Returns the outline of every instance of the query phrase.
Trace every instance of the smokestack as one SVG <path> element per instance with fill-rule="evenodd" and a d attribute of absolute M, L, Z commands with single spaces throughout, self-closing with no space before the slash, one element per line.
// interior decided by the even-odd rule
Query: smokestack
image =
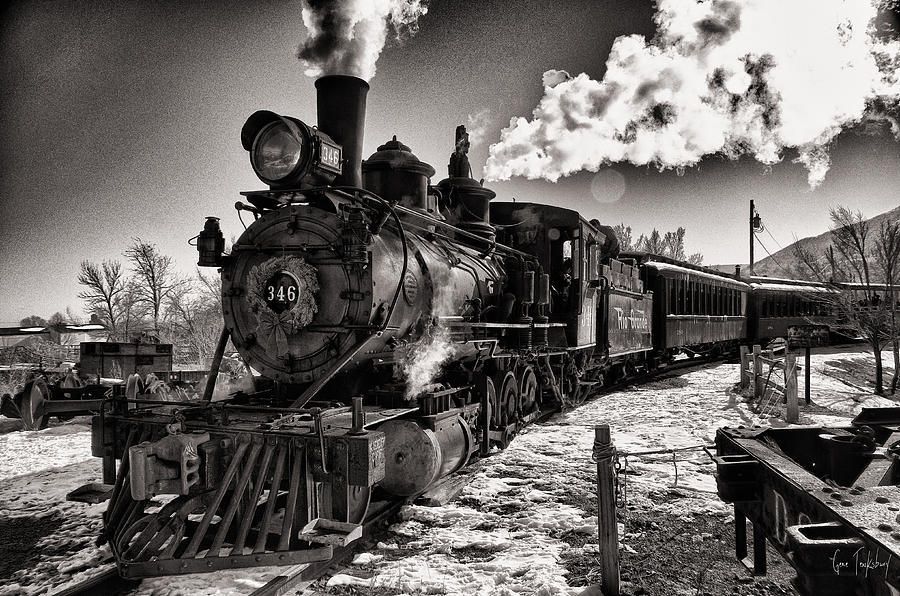
<path fill-rule="evenodd" d="M 342 174 L 335 179 L 334 185 L 362 187 L 361 163 L 366 111 L 366 99 L 369 86 L 367 82 L 354 76 L 338 75 L 329 75 L 316 79 L 318 127 L 343 147 L 343 155 Z"/>

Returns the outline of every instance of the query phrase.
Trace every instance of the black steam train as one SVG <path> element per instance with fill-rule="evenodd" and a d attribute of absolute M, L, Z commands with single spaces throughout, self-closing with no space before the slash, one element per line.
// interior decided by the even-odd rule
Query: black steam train
<path fill-rule="evenodd" d="M 434 170 L 395 138 L 361 162 L 367 83 L 353 77 L 329 76 L 318 79 L 318 128 L 268 111 L 250 116 L 240 135 L 255 171 L 269 189 L 242 193 L 248 202 L 235 205 L 255 218 L 227 255 L 216 218 L 209 218 L 197 240 L 200 265 L 221 268 L 224 326 L 219 357 L 229 337 L 246 362 L 261 374 L 254 392 L 234 394 L 229 400 L 184 403 L 114 402 L 95 420 L 93 448 L 114 484 L 103 528 L 123 576 L 136 577 L 329 560 L 335 548 L 358 538 L 371 504 L 385 496 L 415 496 L 466 464 L 473 454 L 505 446 L 516 432 L 545 412 L 581 400 L 592 387 L 668 363 L 678 351 L 715 355 L 775 329 L 765 317 L 749 317 L 754 289 L 731 276 L 651 255 L 618 252 L 612 231 L 568 209 L 539 204 L 491 203 L 495 193 L 470 177 L 465 129 L 458 130 L 448 178 L 430 186 Z M 757 311 L 769 314 L 765 301 L 778 300 L 778 289 L 759 287 Z"/>

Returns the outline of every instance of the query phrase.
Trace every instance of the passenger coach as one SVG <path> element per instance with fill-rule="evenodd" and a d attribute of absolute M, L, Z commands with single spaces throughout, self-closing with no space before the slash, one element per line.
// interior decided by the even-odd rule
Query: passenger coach
<path fill-rule="evenodd" d="M 761 277 L 751 277 L 750 281 L 751 295 L 748 312 L 748 332 L 755 341 L 763 343 L 778 338 L 788 337 L 788 327 L 816 323 L 826 324 L 833 320 L 825 295 L 835 291 L 820 283 Z"/>
<path fill-rule="evenodd" d="M 653 329 L 654 346 L 658 354 L 671 357 L 679 350 L 700 354 L 713 354 L 740 344 L 747 336 L 746 316 L 750 286 L 726 274 L 648 253 L 629 252 L 621 254 L 619 258 L 641 264 L 644 286 L 652 291 L 654 296 Z"/>

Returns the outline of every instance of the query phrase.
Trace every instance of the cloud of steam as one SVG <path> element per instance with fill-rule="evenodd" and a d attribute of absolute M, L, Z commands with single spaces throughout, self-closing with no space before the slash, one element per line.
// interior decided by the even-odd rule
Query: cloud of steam
<path fill-rule="evenodd" d="M 436 324 L 419 340 L 410 346 L 406 359 L 403 364 L 403 372 L 406 379 L 406 399 L 412 399 L 423 393 L 434 381 L 442 370 L 444 364 L 450 360 L 455 353 L 455 346 L 451 343 L 448 329 Z"/>
<path fill-rule="evenodd" d="M 389 29 L 399 39 L 405 34 L 415 34 L 418 18 L 427 13 L 426 0 L 304 0 L 302 11 L 303 22 L 309 34 L 296 53 L 306 69 L 305 74 L 311 77 L 334 74 L 353 75 L 368 81 L 375 75 L 377 59 L 384 47 Z"/>
<path fill-rule="evenodd" d="M 451 341 L 449 329 L 440 325 L 437 317 L 457 314 L 453 299 L 453 293 L 447 289 L 452 287 L 452 280 L 449 275 L 443 280 L 441 275 L 436 275 L 434 281 L 434 292 L 432 300 L 432 313 L 434 318 L 423 336 L 409 347 L 402 368 L 406 381 L 406 399 L 412 399 L 424 392 L 437 378 L 443 367 L 456 353 L 456 348 Z"/>
<path fill-rule="evenodd" d="M 473 114 L 467 114 L 466 129 L 469 135 L 469 141 L 471 146 L 475 146 L 481 144 L 484 140 L 487 129 L 490 123 L 491 113 L 489 109 L 483 109 Z"/>
<path fill-rule="evenodd" d="M 733 159 L 746 154 L 769 166 L 780 161 L 785 148 L 796 148 L 812 188 L 821 183 L 829 167 L 828 145 L 843 128 L 857 123 L 876 111 L 874 105 L 895 109 L 900 96 L 898 82 L 900 42 L 881 39 L 873 27 L 880 0 L 703 0 L 699 2 L 659 0 L 656 16 L 657 34 L 650 44 L 638 35 L 618 37 L 611 48 L 603 81 L 594 81 L 585 74 L 574 76 L 560 70 L 549 70 L 543 76 L 544 95 L 530 118 L 513 118 L 491 149 L 484 173 L 490 181 L 519 176 L 552 180 L 583 170 L 597 171 L 604 164 L 627 161 L 637 165 L 653 164 L 663 169 L 696 165 L 705 155 L 720 154 Z"/>

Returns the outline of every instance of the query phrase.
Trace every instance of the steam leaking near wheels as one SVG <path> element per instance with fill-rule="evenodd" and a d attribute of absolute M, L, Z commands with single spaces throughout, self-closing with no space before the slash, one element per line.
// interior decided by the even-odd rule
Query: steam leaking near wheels
<path fill-rule="evenodd" d="M 407 348 L 406 356 L 401 365 L 406 384 L 406 399 L 416 398 L 435 382 L 442 370 L 444 364 L 450 361 L 457 351 L 451 340 L 449 329 L 441 323 L 440 317 L 458 314 L 455 309 L 451 292 L 443 290 L 453 283 L 449 276 L 435 275 L 431 311 L 433 318 L 426 327 L 425 333 Z"/>

